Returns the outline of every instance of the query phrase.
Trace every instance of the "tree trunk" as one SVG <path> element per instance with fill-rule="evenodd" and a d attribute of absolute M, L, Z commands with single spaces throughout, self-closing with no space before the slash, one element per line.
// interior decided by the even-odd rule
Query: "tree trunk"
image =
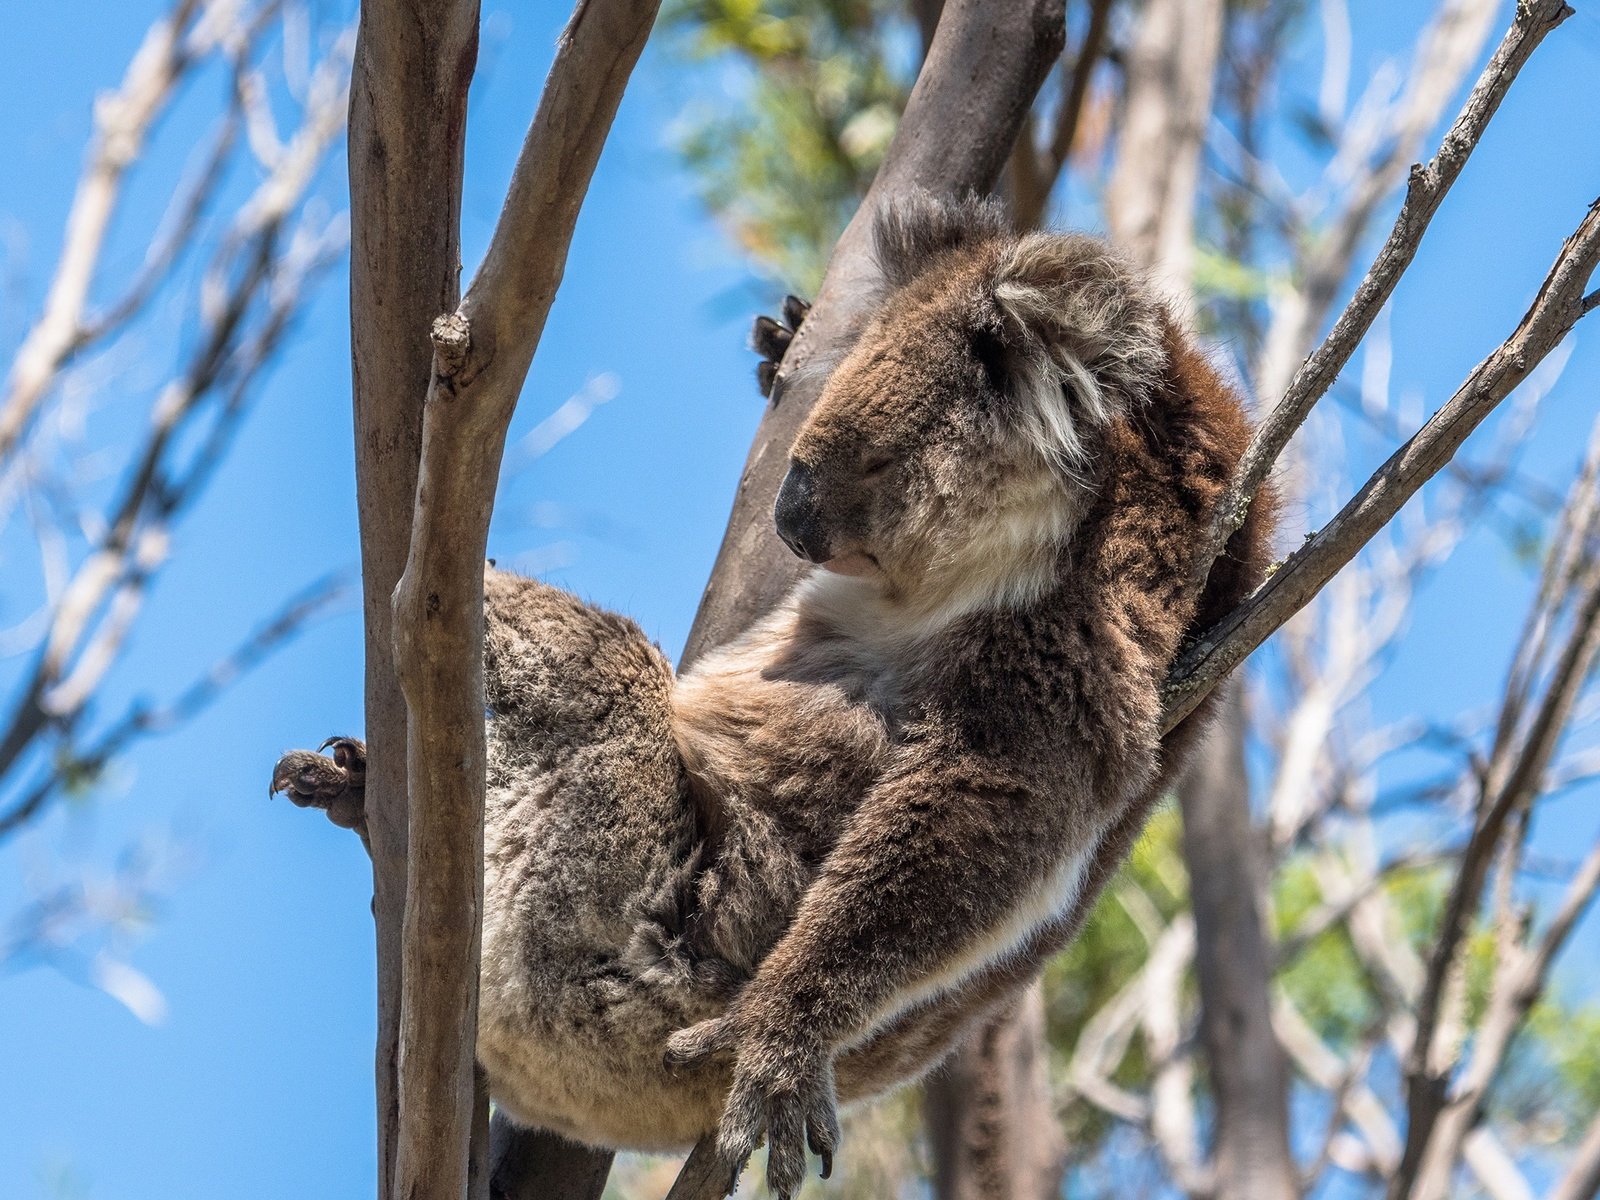
<path fill-rule="evenodd" d="M 1216 1111 L 1214 1160 L 1218 1195 L 1239 1200 L 1291 1200 L 1299 1194 L 1298 1180 L 1288 1138 L 1288 1062 L 1271 1024 L 1272 953 L 1263 902 L 1266 887 L 1263 831 L 1251 818 L 1245 756 L 1245 716 L 1236 681 L 1225 685 L 1216 722 L 1178 790 L 1183 820 L 1183 855 L 1190 873 L 1189 890 L 1194 915 L 1201 1016 L 1200 1029 Z"/>
<path fill-rule="evenodd" d="M 379 1200 L 392 1196 L 398 1117 L 397 1065 L 401 998 L 401 945 L 407 869 L 406 709 L 393 664 L 391 598 L 408 554 L 421 442 L 422 408 L 432 371 L 432 348 L 425 334 L 434 318 L 455 308 L 459 298 L 459 222 L 467 93 L 476 58 L 477 0 L 364 0 L 353 67 L 348 149 L 351 202 L 351 323 L 354 414 L 365 637 L 365 725 L 369 754 L 365 805 L 373 863 L 378 1001 L 376 1065 Z"/>
<path fill-rule="evenodd" d="M 352 203 L 352 342 L 367 641 L 369 763 L 366 794 L 379 948 L 379 1196 L 396 1200 L 448 1200 L 488 1194 L 486 1094 L 473 1062 L 483 875 L 484 748 L 482 654 L 483 554 L 505 434 L 564 267 L 573 226 L 627 80 L 653 23 L 658 0 L 580 0 L 562 36 L 487 253 L 464 300 L 459 289 L 459 219 L 467 92 L 478 47 L 478 1 L 369 0 L 363 4 L 353 87 L 350 156 Z M 495 1181 L 512 1194 L 526 1160 L 541 1152 L 550 1166 L 603 1177 L 609 1154 L 563 1155 L 552 1138 L 504 1136 Z"/>
<path fill-rule="evenodd" d="M 1036 984 L 1027 990 L 1012 1010 L 987 1024 L 953 1058 L 924 1084 L 924 1115 L 934 1162 L 933 1193 L 935 1200 L 1052 1200 L 1060 1195 L 1064 1172 L 1065 1148 L 1056 1118 L 1050 1085 L 1043 990 Z"/>

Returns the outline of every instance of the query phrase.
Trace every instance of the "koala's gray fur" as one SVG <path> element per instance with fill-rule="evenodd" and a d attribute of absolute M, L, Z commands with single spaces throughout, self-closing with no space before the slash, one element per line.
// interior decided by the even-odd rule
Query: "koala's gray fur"
<path fill-rule="evenodd" d="M 1266 561 L 1267 507 L 1258 505 L 1196 602 L 1191 582 L 1215 505 L 1249 435 L 1243 411 L 1139 275 L 1099 239 L 1008 232 L 992 205 L 913 203 L 879 224 L 879 249 L 889 290 L 797 437 L 779 514 L 785 538 L 821 564 L 772 615 L 680 678 L 634 625 L 542 583 L 491 570 L 486 580 L 490 754 L 479 1054 L 498 1104 L 516 1119 L 602 1146 L 680 1148 L 719 1125 L 724 1153 L 741 1162 L 765 1132 L 774 1189 L 787 1196 L 799 1185 L 806 1142 L 827 1158 L 835 1140 L 834 1101 L 870 1096 L 928 1069 L 974 1021 L 1025 985 L 1066 937 L 1174 772 L 1195 721 L 1162 744 L 1160 685 L 1187 629 L 1224 611 L 1255 584 Z M 323 800 L 327 760 L 290 756 L 274 779 L 306 803 Z"/>

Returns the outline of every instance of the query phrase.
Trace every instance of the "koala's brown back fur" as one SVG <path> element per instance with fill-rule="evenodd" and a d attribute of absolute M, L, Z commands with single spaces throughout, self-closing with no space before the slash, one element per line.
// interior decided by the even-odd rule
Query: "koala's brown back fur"
<path fill-rule="evenodd" d="M 929 1068 L 973 1021 L 1016 992 L 1064 942 L 1174 776 L 1204 714 L 1160 739 L 1160 685 L 1186 633 L 1229 609 L 1259 581 L 1267 559 L 1268 511 L 1258 507 L 1195 603 L 1192 582 L 1216 502 L 1250 435 L 1243 409 L 1137 274 L 1095 239 L 1004 233 L 992 209 L 973 205 L 902 212 L 879 233 L 890 291 L 801 431 L 792 456 L 807 479 L 804 545 L 827 560 L 770 617 L 680 679 L 634 626 L 538 582 L 490 572 L 487 641 L 491 744 L 480 1056 L 497 1100 L 513 1117 L 601 1145 L 682 1147 L 716 1125 L 730 1078 L 725 1070 L 674 1071 L 662 1063 L 667 1035 L 738 1004 L 757 1024 L 836 1055 L 840 1098 L 867 1097 Z"/>

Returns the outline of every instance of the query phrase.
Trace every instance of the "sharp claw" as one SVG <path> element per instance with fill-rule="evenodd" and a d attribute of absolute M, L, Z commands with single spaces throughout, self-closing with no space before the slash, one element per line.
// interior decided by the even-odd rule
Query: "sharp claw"
<path fill-rule="evenodd" d="M 820 1156 L 820 1162 L 819 1177 L 824 1180 L 829 1179 L 831 1175 L 833 1166 L 833 1155 L 829 1152 L 823 1152 Z"/>
<path fill-rule="evenodd" d="M 798 330 L 808 314 L 810 304 L 791 294 L 785 297 L 782 307 L 782 313 L 787 324 L 794 330 Z"/>

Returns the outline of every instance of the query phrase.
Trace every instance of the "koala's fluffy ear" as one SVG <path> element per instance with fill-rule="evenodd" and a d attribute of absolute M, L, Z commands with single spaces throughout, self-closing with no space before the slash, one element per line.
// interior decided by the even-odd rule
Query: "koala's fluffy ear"
<path fill-rule="evenodd" d="M 1005 236 L 1011 230 L 1003 207 L 998 200 L 970 193 L 956 201 L 941 200 L 918 188 L 879 213 L 873 226 L 876 256 L 885 280 L 891 288 L 901 287 L 913 280 L 936 258 L 960 247 Z"/>
<path fill-rule="evenodd" d="M 1169 367 L 1165 336 L 1167 314 L 1140 272 L 1104 240 L 1082 235 L 1030 234 L 1018 239 L 1003 255 L 996 269 L 993 287 L 1006 354 L 1007 372 L 1023 404 L 1024 427 L 1046 456 L 1071 467 L 1085 458 L 1084 429 L 1101 425 L 1141 404 L 1161 383 Z"/>

